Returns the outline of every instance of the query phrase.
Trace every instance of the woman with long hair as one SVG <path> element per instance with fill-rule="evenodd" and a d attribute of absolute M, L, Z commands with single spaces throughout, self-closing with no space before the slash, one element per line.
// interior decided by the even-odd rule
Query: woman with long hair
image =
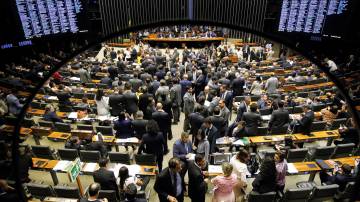
<path fill-rule="evenodd" d="M 209 154 L 210 146 L 209 142 L 206 137 L 205 132 L 204 130 L 200 129 L 199 129 L 197 134 L 195 138 L 195 141 L 193 146 L 196 151 L 197 154 L 202 154 L 207 162 L 209 159 Z"/>
<path fill-rule="evenodd" d="M 261 165 L 259 174 L 256 177 L 252 184 L 253 188 L 253 191 L 255 191 L 259 193 L 264 193 L 271 192 L 276 190 L 276 183 L 277 173 L 274 159 L 270 157 L 266 157 L 262 164 Z"/>

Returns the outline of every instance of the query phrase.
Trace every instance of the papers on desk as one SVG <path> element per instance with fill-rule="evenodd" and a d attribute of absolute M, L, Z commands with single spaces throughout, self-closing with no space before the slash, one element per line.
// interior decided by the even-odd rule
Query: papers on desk
<path fill-rule="evenodd" d="M 98 116 L 95 118 L 101 121 L 109 120 L 113 121 L 117 119 L 117 117 L 104 115 L 102 116 Z"/>
<path fill-rule="evenodd" d="M 64 160 L 60 160 L 62 161 L 59 161 L 53 169 L 55 171 L 66 171 L 64 172 L 68 171 L 68 170 L 72 164 L 72 161 Z"/>
<path fill-rule="evenodd" d="M 75 81 L 80 81 L 80 78 L 78 77 L 70 77 L 70 80 Z"/>
<path fill-rule="evenodd" d="M 139 139 L 135 137 L 131 137 L 131 138 L 120 139 L 116 139 L 115 142 L 118 143 L 138 143 L 139 141 Z"/>
<path fill-rule="evenodd" d="M 294 165 L 293 163 L 287 163 L 287 168 L 288 166 L 287 171 L 289 174 L 294 174 L 298 173 L 298 171 Z"/>
<path fill-rule="evenodd" d="M 243 140 L 241 139 L 239 139 L 237 140 L 231 144 L 238 146 L 245 146 L 245 144 Z"/>
<path fill-rule="evenodd" d="M 69 119 L 77 119 L 78 115 L 77 117 L 77 112 L 70 112 L 68 116 Z"/>
<path fill-rule="evenodd" d="M 228 144 L 233 142 L 234 140 L 234 138 L 230 137 L 223 137 L 216 139 L 216 144 Z"/>
<path fill-rule="evenodd" d="M 99 167 L 97 163 L 85 163 L 85 164 L 82 168 L 82 172 L 93 172 L 99 169 Z"/>
<path fill-rule="evenodd" d="M 219 165 L 209 165 L 209 166 L 208 170 L 209 174 L 222 173 L 224 173 L 222 171 L 222 167 Z"/>
<path fill-rule="evenodd" d="M 48 96 L 46 99 L 55 101 L 58 100 L 57 96 Z"/>

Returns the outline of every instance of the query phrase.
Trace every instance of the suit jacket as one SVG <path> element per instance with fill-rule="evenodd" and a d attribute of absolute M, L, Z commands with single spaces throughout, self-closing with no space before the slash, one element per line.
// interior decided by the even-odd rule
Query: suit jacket
<path fill-rule="evenodd" d="M 261 120 L 262 120 L 260 115 L 256 113 L 252 112 L 245 112 L 242 117 L 242 120 L 245 121 L 245 133 L 250 136 L 254 136 L 257 135 L 257 129 L 260 124 L 261 124 Z"/>
<path fill-rule="evenodd" d="M 175 103 L 178 106 L 180 106 L 182 101 L 181 90 L 181 85 L 179 84 L 175 84 L 175 85 L 171 87 L 170 92 L 170 98 L 173 103 L 173 105 L 173 107 Z"/>
<path fill-rule="evenodd" d="M 286 125 L 290 122 L 290 119 L 288 110 L 279 108 L 281 109 L 273 111 L 269 122 L 269 129 L 276 128 L 280 128 Z"/>
<path fill-rule="evenodd" d="M 131 120 L 118 120 L 114 122 L 114 128 L 116 131 L 116 137 L 124 139 L 124 138 L 128 138 L 132 137 L 134 132 L 132 126 Z"/>
<path fill-rule="evenodd" d="M 24 105 L 20 104 L 19 100 L 15 95 L 11 94 L 9 94 L 8 96 L 7 94 L 6 100 L 9 108 L 9 112 L 15 115 L 19 114 L 21 109 L 23 106 Z"/>
<path fill-rule="evenodd" d="M 236 120 L 237 122 L 241 120 L 244 113 L 248 111 L 245 102 L 241 102 L 237 110 L 237 115 Z"/>
<path fill-rule="evenodd" d="M 276 179 L 274 178 L 273 180 L 266 178 L 265 178 L 260 174 L 258 174 L 252 184 L 253 187 L 253 191 L 259 192 L 260 194 L 269 192 L 274 191 L 275 191 L 276 183 Z"/>
<path fill-rule="evenodd" d="M 82 68 L 78 70 L 79 78 L 80 76 L 80 81 L 83 83 L 89 83 L 91 82 L 91 78 L 89 72 L 86 70 Z"/>
<path fill-rule="evenodd" d="M 110 111 L 112 116 L 118 116 L 124 109 L 124 96 L 119 94 L 113 94 L 109 96 L 109 105 L 111 109 Z"/>
<path fill-rule="evenodd" d="M 57 97 L 59 102 L 59 104 L 68 105 L 72 104 L 71 103 L 69 99 L 70 97 L 71 99 L 71 97 L 70 93 L 63 91 L 61 91 L 57 93 Z"/>
<path fill-rule="evenodd" d="M 313 123 L 315 116 L 314 117 L 314 112 L 312 111 L 308 111 L 299 122 L 299 132 L 303 133 L 304 134 L 310 134 L 311 130 L 311 127 Z"/>
<path fill-rule="evenodd" d="M 165 168 L 162 172 L 157 175 L 156 180 L 154 186 L 155 191 L 158 193 L 159 201 L 162 202 L 168 202 L 167 197 L 169 195 L 174 196 L 175 198 L 176 192 L 176 191 L 172 183 L 170 172 L 170 170 L 169 168 Z M 185 189 L 185 185 L 183 177 L 182 179 L 182 190 L 184 193 Z"/>
<path fill-rule="evenodd" d="M 197 99 L 200 99 L 198 98 L 202 96 L 205 97 L 206 100 L 210 102 L 212 101 L 213 97 L 213 95 L 209 93 L 208 94 L 206 98 L 206 96 L 204 92 L 205 91 L 201 91 L 197 97 Z"/>
<path fill-rule="evenodd" d="M 180 140 L 182 139 L 179 139 L 175 141 L 173 147 L 173 156 L 178 158 L 183 161 L 187 161 L 186 156 L 187 154 L 192 152 L 192 144 L 189 140 L 187 143 L 184 143 Z"/>
<path fill-rule="evenodd" d="M 217 140 L 220 136 L 218 131 L 216 127 L 214 126 L 213 125 L 211 129 L 205 129 L 205 134 L 206 132 L 207 136 L 210 146 L 210 154 L 215 152 L 216 144 L 216 138 Z"/>
<path fill-rule="evenodd" d="M 142 139 L 142 137 L 146 132 L 146 125 L 148 121 L 149 120 L 141 119 L 136 119 L 132 121 L 132 124 L 134 132 L 135 137 L 139 138 L 137 139 Z"/>
<path fill-rule="evenodd" d="M 118 73 L 118 68 L 114 66 L 110 66 L 108 69 L 109 77 L 113 80 L 115 80 L 115 77 L 117 77 L 119 72 Z"/>
<path fill-rule="evenodd" d="M 204 119 L 204 116 L 199 113 L 195 112 L 189 115 L 189 122 L 191 127 L 190 132 L 191 134 L 196 136 L 198 131 L 201 127 L 203 123 Z"/>
<path fill-rule="evenodd" d="M 220 136 L 223 136 L 225 132 L 226 126 L 226 121 L 223 117 L 219 116 L 211 116 L 210 118 L 213 124 L 218 131 Z"/>
<path fill-rule="evenodd" d="M 171 119 L 168 113 L 167 113 L 163 111 L 156 111 L 152 113 L 152 119 L 153 119 L 157 122 L 159 126 L 161 131 L 166 134 L 170 132 L 171 130 Z"/>
<path fill-rule="evenodd" d="M 243 77 L 239 77 L 235 79 L 234 79 L 232 84 L 233 96 L 233 97 L 238 96 L 239 96 L 243 95 L 244 91 L 244 88 L 243 88 L 245 84 L 245 81 Z"/>
<path fill-rule="evenodd" d="M 127 113 L 132 114 L 138 111 L 138 105 L 137 107 L 138 101 L 138 100 L 137 96 L 133 93 L 128 91 L 129 92 L 124 92 L 123 95 L 124 97 L 125 109 Z"/>
<path fill-rule="evenodd" d="M 146 133 L 144 134 L 138 150 L 138 154 L 140 154 L 143 152 L 149 154 L 153 154 L 156 155 L 154 156 L 163 155 L 165 150 L 167 150 L 167 145 L 166 145 L 164 137 L 161 132 L 160 132 L 156 134 L 152 134 Z"/>
<path fill-rule="evenodd" d="M 118 187 L 116 183 L 116 179 L 114 174 L 115 173 L 111 171 L 106 169 L 107 168 L 100 168 L 100 169 L 94 172 L 93 175 L 94 182 L 96 182 L 100 184 L 102 190 L 115 190 L 118 195 Z"/>
<path fill-rule="evenodd" d="M 193 95 L 194 94 L 185 93 L 184 98 L 183 96 L 184 101 L 184 105 L 183 109 L 185 114 L 189 114 L 193 112 L 194 108 L 195 102 Z"/>
<path fill-rule="evenodd" d="M 205 195 L 207 191 L 208 187 L 206 182 L 204 182 L 204 177 L 201 170 L 198 166 L 196 166 L 194 162 L 191 162 L 190 164 L 189 162 L 188 173 L 189 182 L 188 187 L 188 194 L 190 198 L 198 198 L 199 195 L 205 196 Z"/>
<path fill-rule="evenodd" d="M 150 102 L 149 99 L 151 97 L 153 97 L 153 95 L 149 93 L 144 93 L 140 95 L 139 98 L 139 105 L 138 103 L 139 110 L 143 111 L 144 114 L 146 110 L 146 108 Z"/>

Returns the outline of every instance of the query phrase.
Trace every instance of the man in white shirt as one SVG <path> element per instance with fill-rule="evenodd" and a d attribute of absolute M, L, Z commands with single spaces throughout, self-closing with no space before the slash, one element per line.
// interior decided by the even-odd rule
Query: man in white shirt
<path fill-rule="evenodd" d="M 325 58 L 325 62 L 326 62 L 329 68 L 330 73 L 331 72 L 336 72 L 334 71 L 338 70 L 338 68 L 334 61 L 331 60 L 327 58 Z"/>

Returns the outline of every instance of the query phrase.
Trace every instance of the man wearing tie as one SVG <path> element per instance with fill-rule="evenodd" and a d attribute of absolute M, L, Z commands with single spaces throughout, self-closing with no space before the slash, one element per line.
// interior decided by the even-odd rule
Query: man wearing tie
<path fill-rule="evenodd" d="M 181 137 L 180 139 L 176 140 L 173 146 L 173 157 L 176 157 L 180 159 L 181 167 L 182 167 L 181 174 L 183 178 L 187 170 L 188 164 L 187 160 L 190 158 L 190 155 L 192 151 L 192 144 L 190 140 L 189 139 L 189 134 L 185 132 L 182 132 Z"/>
<path fill-rule="evenodd" d="M 189 191 L 189 198 L 190 196 L 192 202 L 205 202 L 205 196 L 208 188 L 207 183 L 208 180 L 203 177 L 205 177 L 202 171 L 206 165 L 206 161 L 204 157 L 200 154 L 196 154 L 195 159 L 195 161 L 190 163 L 189 166 L 189 173 L 188 171 L 189 179 L 189 183 L 188 187 Z"/>
<path fill-rule="evenodd" d="M 210 117 L 209 117 L 204 120 L 204 127 L 205 133 L 210 144 L 210 151 L 209 153 L 211 154 L 215 152 L 216 152 L 216 139 L 220 137 L 218 130 L 214 125 L 213 127 L 212 121 Z"/>
<path fill-rule="evenodd" d="M 158 193 L 159 201 L 162 202 L 183 202 L 184 198 L 185 186 L 184 180 L 181 176 L 180 174 L 181 168 L 180 160 L 178 158 L 174 157 L 170 159 L 168 164 L 168 168 L 165 168 L 162 172 L 157 175 L 156 180 L 154 186 L 155 191 Z"/>

